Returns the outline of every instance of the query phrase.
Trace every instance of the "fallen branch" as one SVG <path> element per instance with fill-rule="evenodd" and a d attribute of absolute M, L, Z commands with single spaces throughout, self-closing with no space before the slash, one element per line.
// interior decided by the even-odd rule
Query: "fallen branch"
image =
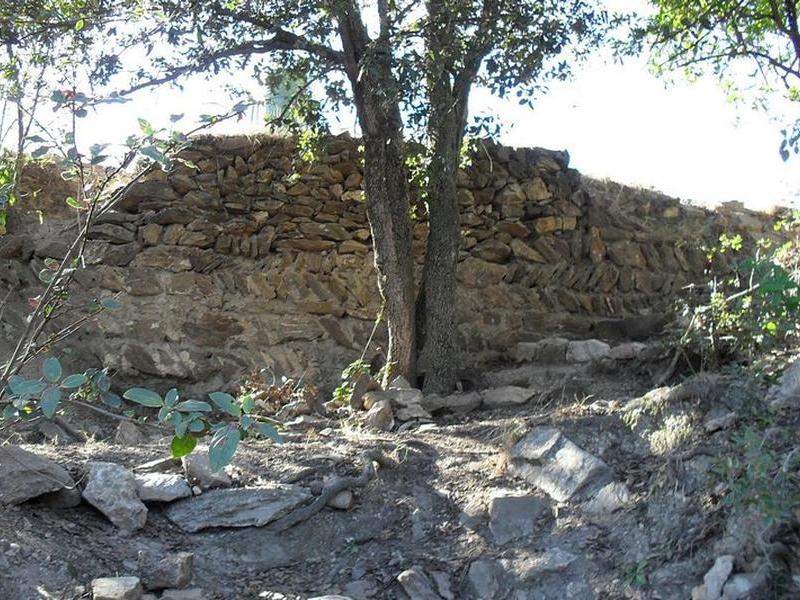
<path fill-rule="evenodd" d="M 345 490 L 364 488 L 376 475 L 375 463 L 384 468 L 391 468 L 396 465 L 393 460 L 387 457 L 379 450 L 366 450 L 360 454 L 360 459 L 363 464 L 363 469 L 360 475 L 353 477 L 334 477 L 323 489 L 320 495 L 311 503 L 296 509 L 276 521 L 270 526 L 271 530 L 279 532 L 284 531 L 305 520 L 310 518 L 322 510 L 333 497 Z"/>

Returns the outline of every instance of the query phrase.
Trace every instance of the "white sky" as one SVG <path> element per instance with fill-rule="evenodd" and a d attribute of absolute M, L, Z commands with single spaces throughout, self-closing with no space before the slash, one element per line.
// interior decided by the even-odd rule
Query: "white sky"
<path fill-rule="evenodd" d="M 793 203 L 800 194 L 800 156 L 783 163 L 778 153 L 781 124 L 773 121 L 765 113 L 728 103 L 715 78 L 705 78 L 691 84 L 679 78 L 669 86 L 649 73 L 644 58 L 613 66 L 599 57 L 576 69 L 574 80 L 555 85 L 537 101 L 533 110 L 494 98 L 482 90 L 475 91 L 470 110 L 475 113 L 495 112 L 507 126 L 501 142 L 515 146 L 537 146 L 570 151 L 573 166 L 588 175 L 659 189 L 671 195 L 703 204 L 737 200 L 756 208 Z M 217 114 L 231 105 L 223 90 L 224 82 L 217 78 L 208 81 L 197 79 L 189 82 L 182 91 L 170 87 L 142 93 L 127 104 L 109 106 L 83 120 L 80 136 L 84 143 L 118 141 L 138 130 L 137 117 L 145 117 L 158 126 L 167 126 L 170 113 L 186 113 L 182 126 L 188 128 L 201 113 Z M 217 132 L 258 132 L 262 119 L 258 114 L 247 119 L 218 126 Z M 614 8 L 635 8 L 643 4 L 639 0 L 608 0 Z M 340 129 L 353 129 L 353 115 L 346 115 Z"/>

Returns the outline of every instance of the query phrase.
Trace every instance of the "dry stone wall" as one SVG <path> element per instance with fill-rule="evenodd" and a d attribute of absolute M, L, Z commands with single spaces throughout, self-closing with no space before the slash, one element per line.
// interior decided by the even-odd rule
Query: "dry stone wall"
<path fill-rule="evenodd" d="M 159 171 L 135 186 L 117 208 L 94 227 L 88 257 L 89 267 L 78 274 L 81 289 L 88 297 L 120 293 L 124 310 L 104 317 L 72 342 L 75 357 L 111 366 L 122 378 L 176 380 L 202 388 L 227 386 L 248 370 L 267 368 L 275 373 L 330 384 L 344 365 L 359 355 L 380 309 L 373 268 L 370 231 L 365 215 L 358 141 L 344 136 L 327 140 L 321 161 L 310 166 L 299 161 L 293 140 L 264 137 L 202 137 L 183 156 L 197 167 L 182 165 L 169 175 Z M 463 234 L 458 273 L 458 332 L 465 350 L 464 365 L 505 354 L 517 343 L 555 334 L 570 337 L 637 338 L 649 335 L 669 311 L 672 298 L 685 284 L 706 280 L 703 242 L 714 243 L 721 231 L 732 228 L 754 237 L 769 232 L 769 217 L 731 206 L 711 213 L 656 193 L 583 179 L 569 164 L 568 153 L 536 149 L 518 149 L 482 144 L 468 168 L 459 173 L 459 193 Z M 9 302 L 3 332 L 7 344 L 24 313 L 23 298 L 37 294 L 36 274 L 46 256 L 57 257 L 64 247 L 64 226 L 72 217 L 53 208 L 42 226 L 21 209 L 10 221 L 10 233 L 0 239 L 0 284 L 12 290 L 20 302 Z M 427 234 L 424 210 L 419 206 L 414 232 L 414 254 L 420 268 Z"/>

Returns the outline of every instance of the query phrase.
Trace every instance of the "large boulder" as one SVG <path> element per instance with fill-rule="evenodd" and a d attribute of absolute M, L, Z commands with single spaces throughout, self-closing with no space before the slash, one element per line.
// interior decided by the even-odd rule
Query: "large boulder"
<path fill-rule="evenodd" d="M 147 516 L 147 509 L 139 497 L 135 477 L 129 470 L 118 464 L 98 461 L 90 463 L 86 486 L 83 492 L 83 498 L 102 513 L 115 525 L 121 529 L 129 531 L 134 531 L 144 526 Z"/>
<path fill-rule="evenodd" d="M 0 446 L 0 505 L 7 505 L 18 504 L 40 496 L 67 488 L 74 488 L 75 482 L 66 470 L 54 462 L 48 459 L 27 451 L 17 446 Z"/>

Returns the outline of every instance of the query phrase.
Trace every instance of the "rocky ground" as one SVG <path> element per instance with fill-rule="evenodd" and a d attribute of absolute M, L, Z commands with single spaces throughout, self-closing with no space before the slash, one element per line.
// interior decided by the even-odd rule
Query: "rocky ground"
<path fill-rule="evenodd" d="M 541 365 L 541 346 L 521 349 L 520 364 L 500 366 L 482 376 L 478 390 L 449 398 L 421 398 L 422 413 L 382 433 L 365 427 L 362 419 L 299 419 L 282 445 L 254 441 L 241 448 L 225 473 L 210 473 L 201 450 L 182 464 L 168 458 L 168 438 L 148 428 L 76 414 L 66 416 L 74 423 L 90 423 L 93 435 L 87 443 L 69 443 L 46 427 L 18 434 L 2 431 L 7 444 L 0 452 L 0 504 L 5 504 L 0 521 L 0 598 L 229 599 L 382 598 L 422 600 L 479 599 L 679 599 L 790 598 L 800 596 L 800 557 L 796 521 L 764 523 L 747 503 L 726 502 L 733 487 L 719 466 L 738 452 L 736 442 L 755 402 L 767 402 L 766 392 L 730 374 L 692 377 L 677 385 L 652 390 L 653 368 L 643 347 L 613 350 L 587 346 L 569 361 Z M 324 509 L 286 529 L 285 515 L 312 502 L 338 476 L 367 484 L 335 495 Z M 764 425 L 770 438 L 796 445 L 797 408 L 782 406 L 779 419 Z M 784 466 L 797 481 L 797 461 L 790 454 Z M 77 489 L 51 493 L 70 480 Z M 410 405 L 392 403 L 395 417 Z"/>

